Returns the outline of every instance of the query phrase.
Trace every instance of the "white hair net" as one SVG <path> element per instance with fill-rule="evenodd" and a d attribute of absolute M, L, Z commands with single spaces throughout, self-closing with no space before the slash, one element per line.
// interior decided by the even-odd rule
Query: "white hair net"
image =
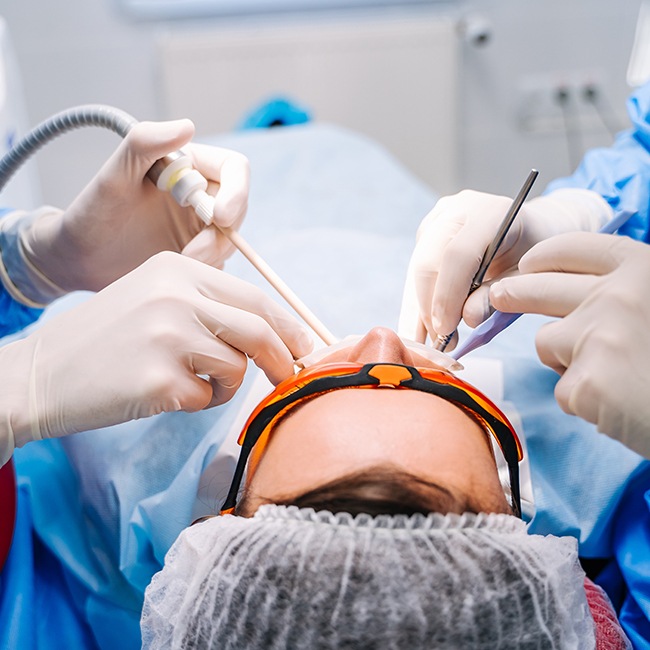
<path fill-rule="evenodd" d="M 575 539 L 528 535 L 524 523 L 512 516 L 491 514 L 388 516 L 348 515 L 266 504 L 250 519 L 233 516 L 216 517 L 184 531 L 166 557 L 165 566 L 147 589 L 142 622 L 143 648 L 296 649 L 394 649 L 401 648 L 482 649 L 595 648 L 594 626 L 586 600 L 583 572 L 578 563 Z"/>

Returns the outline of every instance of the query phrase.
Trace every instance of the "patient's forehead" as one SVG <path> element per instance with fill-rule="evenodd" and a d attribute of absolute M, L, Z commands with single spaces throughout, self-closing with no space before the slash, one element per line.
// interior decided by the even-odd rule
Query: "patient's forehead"
<path fill-rule="evenodd" d="M 437 396 L 417 391 L 390 389 L 343 389 L 330 392 L 304 403 L 291 415 L 277 425 L 251 483 L 252 490 L 272 499 L 269 488 L 283 494 L 305 491 L 338 478 L 373 466 L 389 464 L 424 480 L 440 483 L 452 491 L 471 492 L 477 486 L 483 490 L 501 490 L 491 446 L 483 429 L 460 408 Z"/>
<path fill-rule="evenodd" d="M 432 445 L 459 446 L 464 441 L 479 441 L 488 449 L 488 435 L 477 422 L 460 407 L 441 397 L 420 391 L 385 388 L 378 389 L 344 388 L 317 396 L 295 407 L 274 429 L 269 446 L 312 439 L 322 445 L 334 444 L 351 448 L 362 446 L 364 454 L 368 455 L 372 449 L 385 443 L 394 444 L 397 438 L 403 446 L 407 441 L 417 443 L 424 449 Z"/>

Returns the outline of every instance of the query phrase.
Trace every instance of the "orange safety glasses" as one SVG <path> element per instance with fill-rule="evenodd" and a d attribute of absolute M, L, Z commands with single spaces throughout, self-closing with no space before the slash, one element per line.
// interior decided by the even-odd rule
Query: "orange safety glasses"
<path fill-rule="evenodd" d="M 353 363 L 338 363 L 305 369 L 281 383 L 258 405 L 248 419 L 238 440 L 242 448 L 228 495 L 221 509 L 222 515 L 234 511 L 242 479 L 248 463 L 248 479 L 252 476 L 265 450 L 274 427 L 287 412 L 309 399 L 334 390 L 349 388 L 374 389 L 387 388 L 417 390 L 438 396 L 454 404 L 469 414 L 492 436 L 502 451 L 508 467 L 513 510 L 517 516 L 521 516 L 521 507 L 518 463 L 524 457 L 521 444 L 514 429 L 505 416 L 495 404 L 471 385 L 442 369 L 418 368 L 398 364 L 384 363 L 357 364 Z"/>

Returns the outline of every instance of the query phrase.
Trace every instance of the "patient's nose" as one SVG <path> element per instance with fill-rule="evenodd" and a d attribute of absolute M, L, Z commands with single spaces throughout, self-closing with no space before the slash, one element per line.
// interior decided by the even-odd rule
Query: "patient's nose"
<path fill-rule="evenodd" d="M 390 329 L 381 327 L 376 327 L 371 330 L 356 344 L 349 351 L 348 361 L 358 363 L 366 363 L 377 362 L 394 363 L 410 365 L 412 361 L 410 352 L 404 345 L 396 333 Z"/>

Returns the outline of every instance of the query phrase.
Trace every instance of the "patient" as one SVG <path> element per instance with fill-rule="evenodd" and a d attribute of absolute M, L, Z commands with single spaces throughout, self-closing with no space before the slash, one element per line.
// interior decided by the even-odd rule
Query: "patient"
<path fill-rule="evenodd" d="M 489 412 L 478 414 L 471 410 L 471 404 L 460 406 L 435 394 L 416 390 L 333 390 L 290 403 L 265 429 L 273 432 L 265 445 L 265 435 L 256 443 L 248 471 L 249 482 L 235 512 L 248 517 L 263 503 L 271 503 L 376 514 L 447 512 L 487 512 L 512 513 L 497 476 L 490 428 L 478 418 L 493 418 L 499 426 L 496 431 L 514 458 L 510 458 L 516 478 L 517 498 L 516 511 L 519 512 L 517 463 L 521 452 L 518 441 L 504 415 L 491 403 Z M 362 364 L 377 362 L 443 370 L 440 365 L 408 349 L 391 329 L 375 328 L 355 345 L 323 357 L 310 371 L 340 363 Z M 456 380 L 460 386 L 455 399 L 472 399 L 464 391 L 473 389 Z M 454 391 L 454 386 L 442 385 L 439 390 Z M 477 393 L 485 407 L 488 399 Z"/>
<path fill-rule="evenodd" d="M 602 620 L 594 626 L 594 596 L 604 612 L 612 649 L 629 647 L 602 595 L 589 585 L 589 606 L 574 539 L 528 535 L 525 524 L 512 513 L 519 513 L 517 461 L 522 452 L 506 418 L 483 395 L 442 372 L 438 387 L 417 380 L 399 366 L 413 366 L 436 373 L 432 363 L 408 350 L 391 330 L 374 329 L 355 346 L 331 354 L 312 369 L 335 383 L 344 373 L 331 364 L 388 364 L 369 371 L 383 386 L 373 389 L 337 388 L 296 400 L 296 396 L 266 399 L 249 419 L 242 461 L 254 442 L 246 484 L 232 516 L 214 517 L 185 530 L 166 557 L 165 566 L 147 590 L 142 625 L 144 648 L 594 648 L 603 631 Z M 509 464 L 511 484 L 503 489 L 498 476 L 494 450 Z M 237 498 L 241 474 L 237 472 L 224 509 L 230 509 Z M 401 382 L 418 384 L 414 390 L 390 387 Z M 386 367 L 398 368 L 396 376 L 383 372 Z"/>

